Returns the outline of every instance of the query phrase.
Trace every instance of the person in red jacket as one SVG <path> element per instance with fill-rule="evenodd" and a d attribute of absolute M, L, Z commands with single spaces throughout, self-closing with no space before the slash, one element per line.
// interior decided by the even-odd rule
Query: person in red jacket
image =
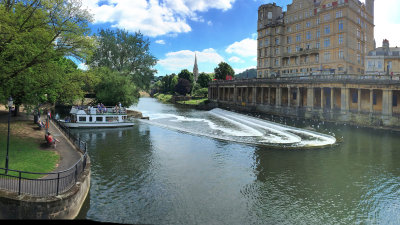
<path fill-rule="evenodd" d="M 47 132 L 45 136 L 45 138 L 48 144 L 53 145 L 54 145 L 54 148 L 56 148 L 56 143 L 59 142 L 60 142 L 60 141 L 53 137 L 50 132 Z"/>

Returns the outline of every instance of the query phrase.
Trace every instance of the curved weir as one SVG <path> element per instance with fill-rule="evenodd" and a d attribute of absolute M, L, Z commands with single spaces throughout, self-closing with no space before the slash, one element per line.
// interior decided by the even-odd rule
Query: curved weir
<path fill-rule="evenodd" d="M 280 147 L 321 147 L 334 144 L 336 141 L 335 137 L 328 135 L 308 130 L 288 126 L 228 111 L 217 108 L 207 112 L 198 111 L 193 118 L 193 114 L 187 115 L 178 115 L 166 113 L 149 113 L 150 120 L 142 122 L 148 123 L 169 129 L 185 132 L 190 134 L 204 136 L 217 139 L 242 143 L 258 145 L 262 145 Z"/>

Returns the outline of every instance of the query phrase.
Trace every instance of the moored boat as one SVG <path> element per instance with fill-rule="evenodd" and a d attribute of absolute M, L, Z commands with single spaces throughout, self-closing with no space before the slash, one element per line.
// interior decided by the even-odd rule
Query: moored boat
<path fill-rule="evenodd" d="M 70 115 L 63 120 L 59 120 L 66 126 L 72 128 L 106 128 L 127 127 L 135 125 L 133 122 L 128 120 L 126 108 L 122 107 L 121 108 L 115 107 L 102 107 L 80 106 L 73 106 L 70 111 Z"/>

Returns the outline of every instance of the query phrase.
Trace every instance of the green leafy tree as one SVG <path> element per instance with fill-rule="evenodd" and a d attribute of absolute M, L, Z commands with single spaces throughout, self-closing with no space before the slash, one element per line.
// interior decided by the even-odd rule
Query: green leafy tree
<path fill-rule="evenodd" d="M 204 73 L 200 73 L 198 78 L 197 82 L 201 87 L 202 88 L 207 88 L 208 86 L 208 84 L 211 80 L 212 82 L 213 76 L 209 74 L 207 74 L 203 72 Z"/>
<path fill-rule="evenodd" d="M 63 70 L 59 62 L 64 56 L 70 56 L 82 60 L 86 59 L 90 54 L 94 42 L 88 37 L 90 30 L 87 25 L 92 19 L 90 14 L 85 10 L 81 8 L 81 2 L 76 0 L 2 0 L 0 4 L 0 94 L 0 100 L 5 102 L 8 96 L 13 96 L 17 111 L 20 104 L 31 104 L 48 100 L 55 102 L 60 95 L 58 89 L 63 81 L 75 81 L 74 73 Z M 75 85 L 65 85 L 63 91 L 73 93 L 77 90 Z M 69 75 L 61 80 L 60 76 L 65 74 Z M 55 72 L 61 70 L 61 75 Z"/>
<path fill-rule="evenodd" d="M 154 77 L 156 70 L 152 69 L 156 64 L 157 60 L 154 56 L 150 54 L 149 48 L 150 44 L 149 40 L 144 38 L 141 33 L 137 32 L 133 35 L 124 30 L 118 29 L 114 30 L 108 29 L 101 29 L 98 36 L 95 37 L 97 42 L 97 47 L 89 63 L 90 66 L 95 67 L 106 67 L 130 78 L 136 86 L 144 90 L 148 89 L 151 81 Z"/>
<path fill-rule="evenodd" d="M 192 73 L 186 69 L 184 69 L 178 74 L 178 78 L 180 79 L 184 79 L 188 80 L 191 84 L 194 82 L 194 78 Z"/>
<path fill-rule="evenodd" d="M 214 69 L 215 74 L 215 78 L 221 80 L 225 80 L 227 75 L 234 77 L 235 73 L 231 66 L 225 62 L 222 62 L 218 64 L 218 67 Z"/>
<path fill-rule="evenodd" d="M 133 82 L 131 82 L 130 78 L 121 74 L 116 71 L 113 71 L 106 67 L 95 68 L 95 72 L 100 76 L 101 80 L 97 85 L 95 89 L 96 95 L 96 101 L 104 104 L 108 106 L 113 106 L 120 102 L 125 106 L 130 106 L 138 102 L 139 94 L 138 89 Z"/>
<path fill-rule="evenodd" d="M 204 98 L 208 96 L 208 88 L 199 88 L 201 89 L 196 89 L 198 90 L 194 91 L 194 96 L 199 97 L 200 97 Z"/>
<path fill-rule="evenodd" d="M 191 82 L 185 79 L 181 78 L 178 81 L 178 83 L 175 87 L 175 92 L 176 92 L 181 95 L 185 95 L 189 93 L 190 93 L 192 86 Z"/>

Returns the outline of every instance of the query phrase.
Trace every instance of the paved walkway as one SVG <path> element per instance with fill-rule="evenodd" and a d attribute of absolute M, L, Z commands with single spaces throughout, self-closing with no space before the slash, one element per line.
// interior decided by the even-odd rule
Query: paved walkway
<path fill-rule="evenodd" d="M 51 121 L 48 131 L 59 141 L 56 148 L 47 145 L 44 137 L 45 133 L 44 128 L 41 132 L 43 133 L 43 140 L 42 144 L 38 147 L 44 150 L 55 150 L 60 155 L 60 159 L 54 171 L 51 172 L 57 172 L 66 170 L 70 168 L 75 165 L 82 156 L 80 152 L 76 150 L 73 144 L 56 125 L 56 124 Z M 43 189 L 43 192 L 37 192 L 37 195 L 41 195 L 46 193 L 50 193 L 55 190 L 45 190 L 49 187 L 40 187 L 46 184 L 38 180 L 22 180 L 21 191 L 23 193 L 31 193 L 32 189 Z M 17 186 L 18 179 L 10 179 L 4 176 L 0 176 L 0 188 L 17 191 Z M 70 181 L 75 177 L 71 174 L 75 171 L 71 170 L 69 173 L 64 173 L 60 176 L 64 177 L 64 181 L 60 183 L 60 190 L 64 190 L 75 183 Z M 17 117 L 11 117 L 11 122 L 19 120 L 20 121 L 31 121 L 33 124 L 33 116 L 27 116 L 22 112 L 21 115 Z M 8 120 L 8 114 L 0 111 L 0 122 L 4 122 Z M 57 174 L 44 177 L 41 179 L 48 178 L 57 178 Z"/>

